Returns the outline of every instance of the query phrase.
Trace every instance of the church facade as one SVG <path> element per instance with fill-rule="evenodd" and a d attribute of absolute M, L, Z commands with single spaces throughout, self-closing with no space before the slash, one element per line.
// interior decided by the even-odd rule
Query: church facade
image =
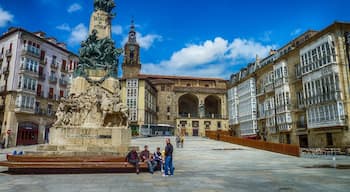
<path fill-rule="evenodd" d="M 165 124 L 174 127 L 175 134 L 180 134 L 192 136 L 204 136 L 206 130 L 228 130 L 228 126 L 226 92 L 226 80 L 217 78 L 203 78 L 183 76 L 171 76 L 148 74 L 142 74 L 141 71 L 142 66 L 140 60 L 140 46 L 137 42 L 135 27 L 132 22 L 129 34 L 128 41 L 125 45 L 124 50 L 124 60 L 122 65 L 123 73 L 121 84 L 122 86 L 122 96 L 123 100 L 129 107 L 130 126 L 136 134 L 142 125 L 155 124 Z"/>

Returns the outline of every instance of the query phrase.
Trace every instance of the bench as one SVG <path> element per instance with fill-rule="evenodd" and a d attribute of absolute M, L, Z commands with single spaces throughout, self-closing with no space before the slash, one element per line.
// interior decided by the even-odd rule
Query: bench
<path fill-rule="evenodd" d="M 119 157 L 109 156 L 103 157 L 79 156 L 75 157 L 71 156 L 46 156 L 12 155 L 8 155 L 7 158 L 9 160 L 0 162 L 0 166 L 8 167 L 8 172 L 12 174 L 49 174 L 56 173 L 54 174 L 67 173 L 135 173 L 136 171 L 135 167 L 127 162 L 124 157 Z M 140 162 L 140 172 L 148 171 L 148 167 L 147 163 Z"/>

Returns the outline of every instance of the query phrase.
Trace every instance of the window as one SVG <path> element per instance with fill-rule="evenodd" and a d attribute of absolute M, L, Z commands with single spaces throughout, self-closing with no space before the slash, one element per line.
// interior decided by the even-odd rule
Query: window
<path fill-rule="evenodd" d="M 67 68 L 66 64 L 67 66 L 67 64 L 66 60 L 62 60 L 62 63 L 61 70 L 65 71 Z"/>
<path fill-rule="evenodd" d="M 45 53 L 46 55 L 45 51 L 42 50 L 40 54 L 40 60 L 44 60 L 45 58 Z"/>
<path fill-rule="evenodd" d="M 161 85 L 161 91 L 165 91 L 165 85 Z"/>
<path fill-rule="evenodd" d="M 167 112 L 170 113 L 170 106 L 167 107 Z"/>
<path fill-rule="evenodd" d="M 221 129 L 221 121 L 218 121 L 217 124 L 217 128 L 220 129 Z"/>
<path fill-rule="evenodd" d="M 49 99 L 53 99 L 54 93 L 54 88 L 49 88 Z"/>
<path fill-rule="evenodd" d="M 168 114 L 167 116 L 167 120 L 170 120 L 170 116 Z"/>
<path fill-rule="evenodd" d="M 60 97 L 64 97 L 64 91 L 62 90 L 60 90 Z"/>
<path fill-rule="evenodd" d="M 332 133 L 326 133 L 326 138 L 328 147 L 329 146 L 333 146 L 333 140 Z"/>

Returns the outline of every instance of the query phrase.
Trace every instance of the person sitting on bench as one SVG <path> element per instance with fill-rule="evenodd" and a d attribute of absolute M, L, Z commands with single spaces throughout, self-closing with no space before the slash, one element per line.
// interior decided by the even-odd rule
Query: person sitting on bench
<path fill-rule="evenodd" d="M 148 148 L 147 144 L 146 146 L 145 144 L 144 149 L 140 154 L 140 158 L 142 162 L 146 162 L 148 165 L 149 172 L 153 174 L 154 170 L 155 166 L 156 168 L 156 163 L 158 162 L 154 161 L 153 156 L 152 157 L 148 149 Z"/>
<path fill-rule="evenodd" d="M 161 173 L 162 171 L 163 173 L 163 164 L 162 153 L 160 151 L 160 147 L 157 147 L 157 151 L 155 152 L 154 153 L 154 159 L 157 163 L 157 165 L 159 165 Z"/>
<path fill-rule="evenodd" d="M 127 158 L 127 162 L 135 166 L 136 170 L 136 173 L 139 174 L 139 159 L 138 154 L 136 150 L 136 148 L 134 148 L 128 153 Z"/>

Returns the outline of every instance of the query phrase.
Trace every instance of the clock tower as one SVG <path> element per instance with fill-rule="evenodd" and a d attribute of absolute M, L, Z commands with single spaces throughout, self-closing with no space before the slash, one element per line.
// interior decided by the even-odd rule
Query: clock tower
<path fill-rule="evenodd" d="M 127 42 L 124 47 L 124 61 L 122 65 L 123 74 L 123 78 L 136 78 L 140 72 L 141 68 L 140 59 L 140 47 L 136 39 L 136 33 L 135 28 L 134 21 L 132 20 Z"/>

